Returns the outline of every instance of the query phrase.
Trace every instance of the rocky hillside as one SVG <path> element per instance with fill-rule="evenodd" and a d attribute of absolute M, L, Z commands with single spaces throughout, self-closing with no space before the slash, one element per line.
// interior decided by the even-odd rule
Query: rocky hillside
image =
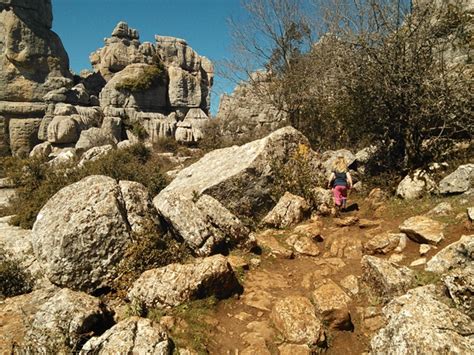
<path fill-rule="evenodd" d="M 60 190 L 41 209 L 31 231 L 8 226 L 8 217 L 0 219 L 1 273 L 3 300 L 0 304 L 0 352 L 55 351 L 91 353 L 144 352 L 169 355 L 175 350 L 184 354 L 241 352 L 245 354 L 332 353 L 438 353 L 448 349 L 462 355 L 473 350 L 472 308 L 473 276 L 472 264 L 473 174 L 472 164 L 464 165 L 434 184 L 439 196 L 413 202 L 393 199 L 379 189 L 351 194 L 348 209 L 338 218 L 334 217 L 330 191 L 317 186 L 316 181 L 325 176 L 335 156 L 347 155 L 354 176 L 362 177 L 366 154 L 343 151 L 318 154 L 309 149 L 307 138 L 293 128 L 287 126 L 262 139 L 243 145 L 213 151 L 180 172 L 170 184 L 153 198 L 141 184 L 102 176 L 89 176 Z M 297 196 L 287 166 L 294 167 L 294 162 L 312 167 L 306 171 L 314 178 L 309 195 Z M 177 262 L 164 262 L 166 250 L 161 249 L 170 236 L 188 252 Z M 140 266 L 146 271 L 138 274 L 129 269 Z M 10 187 L 4 184 L 0 194 L 9 193 Z M 158 254 L 152 264 L 145 263 Z"/>
<path fill-rule="evenodd" d="M 26 156 L 39 144 L 34 154 L 47 157 L 53 151 L 55 157 L 66 146 L 70 152 L 79 153 L 95 146 L 139 138 L 154 143 L 161 138 L 170 137 L 182 142 L 198 141 L 202 136 L 202 127 L 208 120 L 214 66 L 208 59 L 197 54 L 183 39 L 161 36 L 155 36 L 156 43 L 140 42 L 138 31 L 121 22 L 114 29 L 111 37 L 106 39 L 104 47 L 91 54 L 90 59 L 94 71 L 83 71 L 80 76 L 70 73 L 68 57 L 58 36 L 51 31 L 52 21 L 51 0 L 29 1 L 4 0 L 0 4 L 1 25 L 0 30 L 0 65 L 0 155 Z"/>

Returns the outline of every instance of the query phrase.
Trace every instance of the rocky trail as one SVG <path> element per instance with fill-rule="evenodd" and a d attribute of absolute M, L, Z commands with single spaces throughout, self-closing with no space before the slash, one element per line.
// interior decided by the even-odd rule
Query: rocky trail
<path fill-rule="evenodd" d="M 307 354 L 322 351 L 329 354 L 359 354 L 368 352 L 371 338 L 385 323 L 382 311 L 385 302 L 362 281 L 364 272 L 360 262 L 364 254 L 371 254 L 407 266 L 417 261 L 419 266 L 411 266 L 415 273 L 415 285 L 421 286 L 432 281 L 424 278 L 423 268 L 427 260 L 421 263 L 420 244 L 408 240 L 403 250 L 393 251 L 398 244 L 387 248 L 388 241 L 377 242 L 387 247 L 384 251 L 376 248 L 370 240 L 387 232 L 398 234 L 398 226 L 412 213 L 409 209 L 392 216 L 393 208 L 375 217 L 370 205 L 359 197 L 360 210 L 343 213 L 340 218 L 326 217 L 317 217 L 285 230 L 268 229 L 256 234 L 257 242 L 262 247 L 261 254 L 244 254 L 240 252 L 229 256 L 229 262 L 239 274 L 244 291 L 240 296 L 221 301 L 205 315 L 204 320 L 206 330 L 200 333 L 201 346 L 212 354 Z M 438 246 L 422 252 L 424 258 L 429 259 L 444 247 L 460 239 L 461 235 L 469 233 L 469 226 L 462 222 L 449 224 L 446 229 L 446 237 Z M 310 305 L 314 305 L 318 316 L 322 316 L 322 322 L 316 317 L 310 317 Z M 314 329 L 319 330 L 320 338 L 314 340 Z M 289 303 L 285 307 L 283 299 Z"/>

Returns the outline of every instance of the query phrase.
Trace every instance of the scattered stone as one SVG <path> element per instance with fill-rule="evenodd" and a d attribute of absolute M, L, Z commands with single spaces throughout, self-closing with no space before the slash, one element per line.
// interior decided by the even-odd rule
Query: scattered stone
<path fill-rule="evenodd" d="M 261 233 L 256 236 L 257 244 L 265 249 L 267 249 L 269 254 L 277 258 L 281 258 L 290 259 L 294 257 L 293 251 L 287 248 L 274 237 L 271 230 Z"/>
<path fill-rule="evenodd" d="M 118 323 L 104 333 L 99 337 L 95 337 L 91 339 L 85 344 L 80 352 L 81 355 L 98 354 L 171 354 L 173 347 L 171 339 L 165 330 L 158 324 L 149 319 L 136 317 L 132 317 Z"/>
<path fill-rule="evenodd" d="M 342 257 L 350 259 L 360 259 L 362 256 L 362 244 L 360 240 L 355 238 L 347 237 L 341 238 L 335 238 L 331 241 L 330 245 L 329 256 L 335 257 L 342 258 Z"/>
<path fill-rule="evenodd" d="M 321 231 L 323 224 L 320 220 L 315 220 L 310 223 L 306 224 L 301 224 L 297 226 L 294 228 L 294 232 L 310 238 L 318 242 L 322 242 L 325 238 L 321 235 Z"/>
<path fill-rule="evenodd" d="M 474 207 L 471 207 L 467 209 L 467 214 L 470 221 L 474 221 Z"/>
<path fill-rule="evenodd" d="M 377 235 L 364 244 L 364 252 L 371 255 L 376 254 L 387 254 L 395 249 L 399 245 L 401 238 L 401 234 L 389 233 L 385 233 Z"/>
<path fill-rule="evenodd" d="M 286 344 L 284 344 L 278 347 L 279 353 L 281 355 L 311 355 L 311 349 L 306 345 Z"/>
<path fill-rule="evenodd" d="M 366 200 L 369 206 L 368 208 L 370 209 L 375 210 L 383 205 L 388 199 L 388 194 L 384 191 L 379 188 L 373 188 L 375 189 L 371 190 Z"/>
<path fill-rule="evenodd" d="M 65 149 L 60 152 L 60 153 L 56 155 L 56 157 L 49 161 L 48 162 L 47 164 L 54 167 L 58 167 L 58 166 L 71 164 L 77 159 L 77 155 L 75 149 Z"/>
<path fill-rule="evenodd" d="M 359 222 L 359 227 L 362 229 L 367 229 L 380 227 L 380 226 L 382 222 L 378 220 L 360 219 Z"/>
<path fill-rule="evenodd" d="M 354 275 L 349 275 L 340 281 L 341 286 L 353 295 L 357 295 L 359 293 L 359 289 L 358 278 Z"/>
<path fill-rule="evenodd" d="M 418 243 L 439 244 L 444 238 L 443 229 L 444 231 L 444 224 L 431 219 L 425 216 L 416 216 L 408 219 L 403 222 L 399 227 L 400 231 L 406 234 L 409 238 Z"/>
<path fill-rule="evenodd" d="M 372 290 L 376 294 L 385 302 L 387 302 L 391 299 L 405 293 L 412 285 L 414 276 L 413 271 L 405 267 L 398 267 L 390 262 L 376 257 L 366 255 L 361 259 L 362 271 L 362 279 Z"/>
<path fill-rule="evenodd" d="M 406 176 L 399 184 L 397 188 L 396 194 L 403 199 L 410 200 L 416 199 L 422 197 L 425 193 L 433 191 L 436 187 L 436 184 L 428 172 L 418 169 L 413 172 L 413 173 Z"/>
<path fill-rule="evenodd" d="M 250 264 L 253 265 L 251 266 L 256 268 L 259 267 L 261 263 L 261 259 L 257 258 L 253 258 L 250 260 Z"/>
<path fill-rule="evenodd" d="M 355 216 L 350 216 L 348 217 L 342 218 L 338 218 L 334 219 L 335 226 L 336 225 L 340 227 L 351 226 L 356 224 L 359 222 L 359 218 Z"/>
<path fill-rule="evenodd" d="M 241 320 L 241 321 L 246 322 L 251 319 L 252 319 L 252 315 L 248 313 L 244 312 L 240 312 L 234 316 L 235 318 Z"/>
<path fill-rule="evenodd" d="M 248 270 L 249 268 L 249 263 L 243 258 L 239 256 L 233 255 L 229 255 L 227 258 L 228 263 L 229 263 L 233 270 L 239 270 L 237 269 Z"/>
<path fill-rule="evenodd" d="M 429 260 L 426 267 L 426 271 L 442 274 L 454 269 L 461 268 L 465 268 L 473 262 L 474 256 L 474 235 L 470 235 L 466 236 L 463 236 L 457 241 L 445 247 Z"/>
<path fill-rule="evenodd" d="M 383 312 L 387 320 L 387 325 L 378 332 L 371 340 L 371 354 L 399 354 L 412 353 L 435 354 L 447 352 L 462 354 L 472 353 L 473 344 L 472 337 L 474 330 L 473 322 L 469 317 L 439 301 L 435 294 L 435 285 L 430 285 L 410 290 L 407 294 L 397 298 L 384 307 Z"/>
<path fill-rule="evenodd" d="M 161 268 L 145 271 L 134 283 L 131 289 L 128 293 L 128 299 L 134 304 L 148 308 L 160 308 L 173 307 L 189 301 L 214 295 L 218 298 L 225 298 L 235 293 L 239 292 L 241 288 L 232 269 L 223 255 L 216 255 L 202 259 L 196 259 L 195 263 L 191 264 L 171 264 Z"/>
<path fill-rule="evenodd" d="M 438 216 L 446 216 L 450 214 L 453 210 L 452 206 L 450 203 L 446 202 L 441 202 L 436 206 L 428 212 L 425 215 L 429 217 Z"/>
<path fill-rule="evenodd" d="M 321 315 L 322 319 L 328 323 L 331 328 L 343 330 L 352 330 L 353 326 L 348 308 L 348 304 L 351 300 L 349 296 L 335 283 L 331 279 L 326 279 L 324 284 L 320 285 L 312 294 L 312 299 L 317 313 Z"/>
<path fill-rule="evenodd" d="M 292 247 L 297 254 L 311 256 L 317 256 L 320 254 L 320 250 L 314 241 L 310 237 L 296 235 L 292 235 L 286 239 L 286 243 Z"/>
<path fill-rule="evenodd" d="M 278 228 L 286 228 L 300 222 L 307 216 L 310 207 L 304 198 L 292 194 L 288 192 L 286 192 L 280 199 L 276 206 L 264 217 L 261 223 L 268 226 Z"/>
<path fill-rule="evenodd" d="M 423 256 L 427 254 L 432 248 L 432 246 L 428 244 L 421 244 L 419 248 L 419 252 L 420 256 Z"/>
<path fill-rule="evenodd" d="M 318 214 L 325 216 L 330 214 L 331 209 L 334 205 L 332 193 L 330 190 L 319 187 L 315 187 L 312 191 L 313 205 L 316 210 Z"/>
<path fill-rule="evenodd" d="M 472 186 L 472 181 L 474 181 L 474 164 L 467 164 L 460 166 L 452 173 L 440 181 L 439 186 L 439 192 L 442 194 L 451 194 L 462 193 L 468 191 Z"/>
<path fill-rule="evenodd" d="M 314 307 L 308 298 L 300 296 L 291 296 L 278 300 L 274 305 L 270 316 L 276 327 L 288 341 L 298 343 L 313 344 L 317 344 L 324 339 L 324 334 L 321 321 L 316 316 L 314 312 Z"/>
<path fill-rule="evenodd" d="M 407 243 L 407 235 L 404 233 L 400 233 L 399 235 L 400 237 L 398 246 L 395 248 L 395 252 L 398 253 L 400 253 L 404 251 L 406 247 Z"/>
<path fill-rule="evenodd" d="M 424 258 L 420 258 L 414 261 L 410 264 L 410 267 L 415 267 L 425 265 L 427 261 L 427 259 L 423 257 Z"/>
<path fill-rule="evenodd" d="M 391 262 L 397 264 L 401 263 L 405 258 L 405 255 L 401 254 L 391 254 L 389 258 L 389 262 Z"/>

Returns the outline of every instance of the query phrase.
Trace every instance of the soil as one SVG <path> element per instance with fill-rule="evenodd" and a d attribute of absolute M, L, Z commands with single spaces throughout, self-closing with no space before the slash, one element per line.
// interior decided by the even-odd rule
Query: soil
<path fill-rule="evenodd" d="M 343 213 L 342 217 L 354 216 L 372 221 L 376 220 L 381 222 L 379 227 L 362 228 L 357 224 L 346 227 L 338 227 L 332 217 L 321 218 L 316 221 L 302 222 L 308 224 L 314 223 L 323 224 L 320 228 L 324 241 L 318 243 L 321 253 L 318 257 L 296 256 L 292 259 L 272 256 L 270 252 L 264 248 L 261 255 L 239 255 L 246 260 L 260 258 L 260 265 L 250 267 L 242 276 L 243 294 L 235 298 L 219 302 L 212 312 L 213 326 L 209 329 L 206 347 L 210 354 L 279 354 L 278 347 L 286 342 L 272 325 L 270 315 L 272 306 L 275 301 L 289 295 L 300 295 L 310 298 L 315 284 L 328 277 L 339 284 L 342 279 L 349 275 L 361 276 L 361 254 L 355 253 L 339 256 L 345 266 L 339 269 L 334 269 L 327 275 L 313 272 L 328 269 L 324 266 L 331 257 L 331 242 L 343 240 L 360 241 L 362 245 L 371 237 L 386 231 L 398 232 L 398 226 L 407 218 L 417 214 L 412 210 L 403 206 L 390 205 L 381 213 L 374 213 L 373 209 L 362 198 L 356 201 L 361 208 L 357 211 Z M 361 354 L 368 351 L 371 337 L 384 324 L 380 311 L 383 305 L 377 300 L 371 299 L 364 290 L 364 286 L 359 281 L 359 293 L 351 296 L 349 308 L 354 327 L 353 331 L 343 331 L 326 329 L 327 348 L 313 348 L 313 353 L 342 354 Z M 445 238 L 437 247 L 430 250 L 426 256 L 428 260 L 442 248 L 459 239 L 462 235 L 470 233 L 470 224 L 465 220 L 457 223 L 454 210 L 445 229 Z M 418 244 L 408 239 L 407 248 L 403 251 L 404 259 L 400 264 L 407 265 L 420 257 Z M 290 248 L 285 244 L 284 238 L 294 233 L 292 229 L 264 233 L 273 233 L 282 245 Z M 419 214 L 425 213 L 437 204 L 436 200 L 421 201 L 418 210 Z M 314 276 L 308 288 L 304 281 L 312 272 Z M 375 316 L 364 321 L 363 313 L 372 312 Z M 470 202 L 459 210 L 465 210 L 473 202 L 471 197 Z M 389 258 L 390 255 L 376 255 L 383 258 Z M 459 200 L 452 200 L 453 207 Z M 423 270 L 423 266 L 413 268 Z"/>

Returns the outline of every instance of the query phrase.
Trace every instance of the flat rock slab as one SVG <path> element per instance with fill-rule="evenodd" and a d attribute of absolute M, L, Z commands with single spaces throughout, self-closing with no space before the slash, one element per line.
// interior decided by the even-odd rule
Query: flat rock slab
<path fill-rule="evenodd" d="M 418 243 L 423 244 L 432 244 L 436 245 L 440 243 L 444 238 L 443 230 L 445 225 L 426 216 L 416 216 L 408 219 L 403 222 L 399 227 L 400 231 L 406 234 L 409 238 Z"/>

